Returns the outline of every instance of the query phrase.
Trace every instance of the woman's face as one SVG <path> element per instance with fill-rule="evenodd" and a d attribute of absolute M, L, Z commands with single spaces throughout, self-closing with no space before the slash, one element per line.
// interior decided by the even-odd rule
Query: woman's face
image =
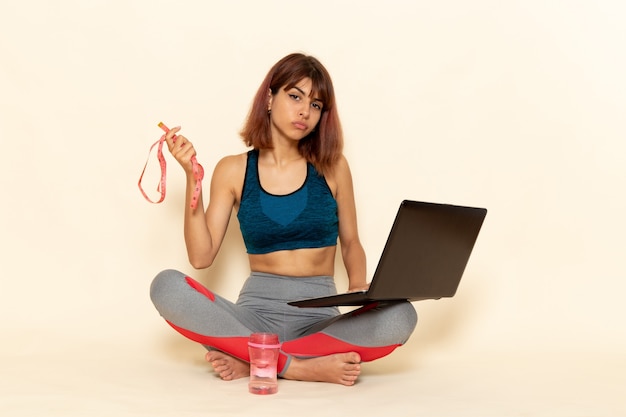
<path fill-rule="evenodd" d="M 304 78 L 293 87 L 287 90 L 283 86 L 273 96 L 270 92 L 269 105 L 273 140 L 281 138 L 292 140 L 298 140 L 302 139 L 312 132 L 317 125 L 321 117 L 323 105 L 322 101 L 317 97 L 311 96 L 312 86 L 312 82 L 310 78 Z"/>

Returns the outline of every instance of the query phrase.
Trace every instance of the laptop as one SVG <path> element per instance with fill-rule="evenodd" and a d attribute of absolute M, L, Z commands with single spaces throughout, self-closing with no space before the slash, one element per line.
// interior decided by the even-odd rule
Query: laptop
<path fill-rule="evenodd" d="M 400 205 L 389 235 L 368 290 L 294 301 L 287 303 L 293 306 L 304 307 L 358 306 L 381 301 L 406 300 L 414 301 L 454 296 L 487 213 L 487 209 L 445 204 L 404 200 Z"/>

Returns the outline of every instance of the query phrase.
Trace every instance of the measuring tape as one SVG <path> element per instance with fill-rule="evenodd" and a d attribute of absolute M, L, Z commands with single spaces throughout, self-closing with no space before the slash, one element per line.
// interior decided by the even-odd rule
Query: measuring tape
<path fill-rule="evenodd" d="M 164 200 L 166 192 L 166 162 L 162 150 L 163 144 L 165 141 L 165 133 L 161 138 L 152 145 L 149 151 L 148 158 L 139 179 L 138 185 L 141 192 L 145 199 L 150 202 L 156 204 L 160 203 Z M 160 181 L 157 187 L 157 191 L 160 192 L 160 198 L 157 202 L 150 199 L 143 189 L 141 184 L 148 162 L 150 154 L 155 146 L 157 146 L 157 156 L 161 170 L 161 176 Z M 191 158 L 193 174 L 196 182 L 190 205 L 191 209 L 195 210 L 197 206 L 200 192 L 202 187 L 201 182 L 204 176 L 204 169 L 197 161 L 195 154 Z M 158 125 L 166 134 L 171 130 L 161 122 Z M 174 135 L 173 137 L 174 143 L 178 136 Z"/>

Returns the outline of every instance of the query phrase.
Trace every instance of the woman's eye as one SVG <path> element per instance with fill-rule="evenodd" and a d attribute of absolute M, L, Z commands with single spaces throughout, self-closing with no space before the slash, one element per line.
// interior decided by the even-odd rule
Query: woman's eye
<path fill-rule="evenodd" d="M 315 102 L 311 104 L 312 107 L 318 110 L 322 110 L 322 105 L 319 103 Z"/>
<path fill-rule="evenodd" d="M 293 100 L 298 100 L 301 98 L 298 95 L 294 94 L 289 94 L 290 98 L 295 99 Z"/>

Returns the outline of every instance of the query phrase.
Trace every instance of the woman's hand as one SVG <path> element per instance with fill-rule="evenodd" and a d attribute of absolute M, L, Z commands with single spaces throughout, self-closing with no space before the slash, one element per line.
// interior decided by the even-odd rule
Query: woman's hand
<path fill-rule="evenodd" d="M 192 143 L 185 137 L 181 135 L 175 135 L 181 130 L 180 126 L 172 128 L 165 136 L 165 139 L 169 150 L 172 155 L 183 168 L 188 175 L 193 175 L 193 165 L 190 159 L 197 154 Z"/>

